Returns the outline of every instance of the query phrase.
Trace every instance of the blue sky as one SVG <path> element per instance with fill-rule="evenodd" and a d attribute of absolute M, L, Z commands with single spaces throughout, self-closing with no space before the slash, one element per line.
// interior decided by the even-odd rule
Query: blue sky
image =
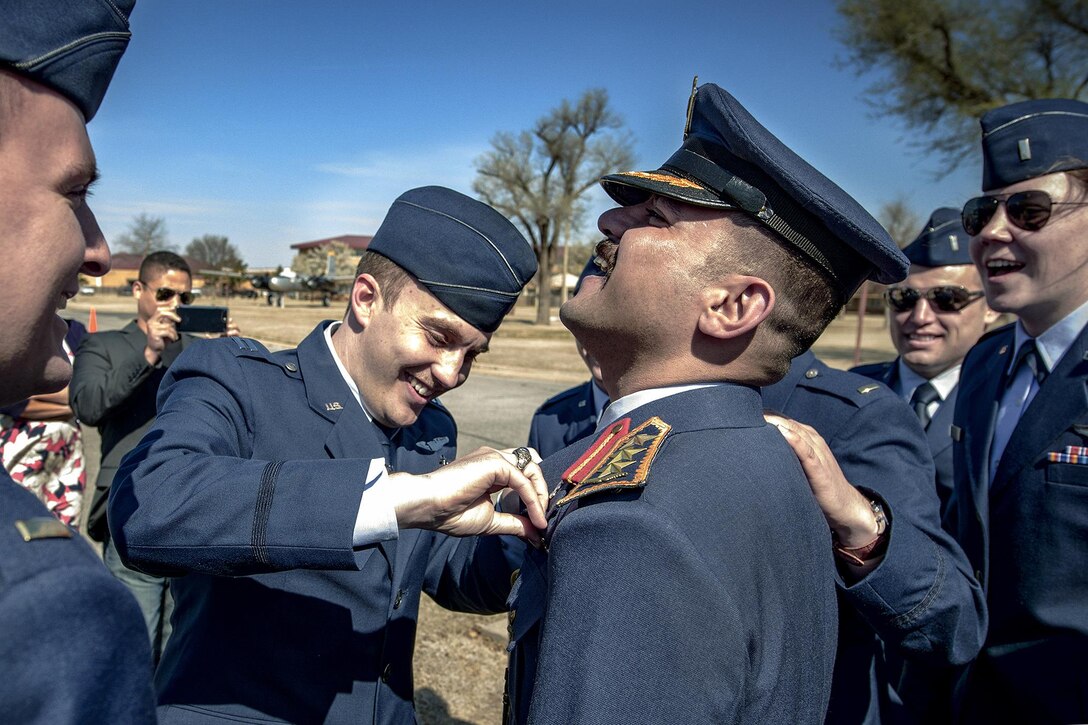
<path fill-rule="evenodd" d="M 523 131 L 565 98 L 575 99 L 587 88 L 603 86 L 634 136 L 639 168 L 655 168 L 679 146 L 692 75 L 727 88 L 773 133 L 876 213 L 882 204 L 902 196 L 920 216 L 941 205 L 957 206 L 978 188 L 980 172 L 972 166 L 935 181 L 938 160 L 917 155 L 904 129 L 890 119 L 874 119 L 862 99 L 868 81 L 834 65 L 843 52 L 832 34 L 839 22 L 831 0 L 750 3 L 580 2 L 424 2 L 233 0 L 139 0 L 132 18 L 133 38 L 102 107 L 89 129 L 104 176 L 91 203 L 108 238 L 122 234 L 140 211 L 165 217 L 171 241 L 180 247 L 204 233 L 228 235 L 252 267 L 291 263 L 290 243 L 337 235 L 374 233 L 393 198 L 414 185 L 441 184 L 471 194 L 474 163 L 497 131 Z M 594 194 L 593 216 L 609 206 L 602 192 Z"/>

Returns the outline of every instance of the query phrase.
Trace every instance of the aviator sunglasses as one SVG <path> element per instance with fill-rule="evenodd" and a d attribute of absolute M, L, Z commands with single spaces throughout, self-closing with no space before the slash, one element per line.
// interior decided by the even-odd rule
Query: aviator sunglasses
<path fill-rule="evenodd" d="M 887 289 L 884 294 L 887 303 L 895 312 L 905 312 L 913 309 L 920 299 L 925 298 L 936 309 L 943 312 L 951 312 L 961 310 L 983 296 L 983 291 L 969 291 L 964 286 L 947 285 L 933 287 L 925 290 L 921 290 L 909 287 L 897 286 Z"/>
<path fill-rule="evenodd" d="M 1027 190 L 1004 196 L 985 195 L 968 200 L 962 209 L 962 223 L 965 230 L 971 236 L 978 235 L 992 219 L 1000 204 L 1004 203 L 1008 219 L 1016 226 L 1023 230 L 1034 231 L 1041 229 L 1050 219 L 1052 207 L 1061 205 L 1076 206 L 1086 206 L 1088 202 L 1054 202 L 1046 191 L 1038 190 Z"/>
<path fill-rule="evenodd" d="M 166 302 L 170 300 L 175 296 L 178 296 L 182 305 L 190 305 L 194 299 L 192 292 L 179 292 L 168 287 L 161 287 L 155 290 L 154 295 L 156 302 Z M 141 281 L 146 287 L 148 283 Z"/>

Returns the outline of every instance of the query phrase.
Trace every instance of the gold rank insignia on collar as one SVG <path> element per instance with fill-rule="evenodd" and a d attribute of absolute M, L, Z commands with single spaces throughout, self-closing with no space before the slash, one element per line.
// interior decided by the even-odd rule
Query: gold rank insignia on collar
<path fill-rule="evenodd" d="M 585 496 L 601 492 L 645 487 L 652 461 L 672 427 L 657 417 L 652 417 L 628 433 L 631 419 L 624 419 L 609 427 L 593 446 L 563 474 L 563 480 L 571 485 L 569 492 L 556 503 L 557 507 Z"/>
<path fill-rule="evenodd" d="M 60 538 L 72 538 L 72 530 L 52 516 L 44 516 L 14 521 L 14 525 L 25 542 L 41 539 Z"/>

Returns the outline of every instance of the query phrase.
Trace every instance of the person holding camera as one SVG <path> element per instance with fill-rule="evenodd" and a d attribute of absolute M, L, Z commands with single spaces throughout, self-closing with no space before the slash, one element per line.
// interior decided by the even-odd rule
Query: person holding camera
<path fill-rule="evenodd" d="M 186 261 L 174 252 L 160 251 L 147 255 L 141 264 L 137 281 L 132 283 L 132 292 L 137 304 L 137 318 L 119 330 L 100 332 L 86 337 L 76 353 L 70 393 L 72 409 L 84 424 L 98 427 L 101 438 L 101 464 L 88 514 L 87 533 L 94 539 L 104 543 L 104 559 L 109 570 L 133 592 L 144 615 L 156 663 L 170 633 L 170 615 L 173 605 L 167 579 L 144 574 L 124 567 L 110 538 L 106 515 L 108 492 L 121 460 L 140 440 L 155 420 L 157 391 L 165 372 L 186 346 L 199 337 L 178 330 L 180 319 L 178 307 L 192 302 L 192 273 Z M 237 337 L 239 330 L 229 319 L 224 335 Z"/>

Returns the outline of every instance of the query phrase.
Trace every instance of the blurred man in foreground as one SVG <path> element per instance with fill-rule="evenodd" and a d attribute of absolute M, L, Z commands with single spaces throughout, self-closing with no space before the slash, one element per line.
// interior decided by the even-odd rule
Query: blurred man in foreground
<path fill-rule="evenodd" d="M 6 315 L 0 336 L 0 406 L 64 388 L 71 376 L 71 365 L 61 343 L 68 327 L 56 313 L 78 292 L 78 274 L 101 276 L 110 268 L 109 248 L 85 199 L 98 171 L 85 126 L 96 112 L 130 36 L 127 17 L 133 2 L 67 2 L 62 13 L 52 2 L 7 2 L 0 25 L 0 240 L 0 307 Z M 87 543 L 51 515 L 37 499 L 0 471 L 0 684 L 0 710 L 7 721 L 53 723 L 84 722 L 141 723 L 154 721 L 150 683 L 151 657 L 137 607 L 128 591 L 110 576 Z M 73 621 L 72 608 L 84 615 Z"/>

